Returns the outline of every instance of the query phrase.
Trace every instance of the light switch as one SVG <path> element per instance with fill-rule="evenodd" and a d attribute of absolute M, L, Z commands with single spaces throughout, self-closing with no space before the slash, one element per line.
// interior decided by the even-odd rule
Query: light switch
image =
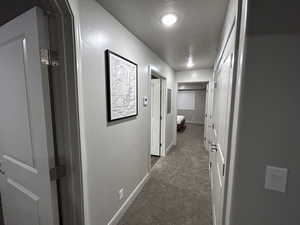
<path fill-rule="evenodd" d="M 280 168 L 271 166 L 267 166 L 266 169 L 265 188 L 266 189 L 282 192 L 285 192 L 286 188 L 287 181 L 288 169 L 284 168 Z"/>

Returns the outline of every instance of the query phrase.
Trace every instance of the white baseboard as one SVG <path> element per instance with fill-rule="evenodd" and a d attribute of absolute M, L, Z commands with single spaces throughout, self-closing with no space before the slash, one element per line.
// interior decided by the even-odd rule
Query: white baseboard
<path fill-rule="evenodd" d="M 186 121 L 187 124 L 191 124 L 204 125 L 204 123 L 196 121 Z"/>
<path fill-rule="evenodd" d="M 107 225 L 117 225 L 120 220 L 130 206 L 133 202 L 144 186 L 147 181 L 148 181 L 150 177 L 150 173 L 147 173 L 146 175 L 139 183 L 126 200 L 122 205 L 119 210 L 115 213 L 111 220 L 109 221 Z"/>
<path fill-rule="evenodd" d="M 172 148 L 174 144 L 173 141 L 172 141 L 168 147 L 166 149 L 166 155 L 168 153 L 171 148 Z"/>

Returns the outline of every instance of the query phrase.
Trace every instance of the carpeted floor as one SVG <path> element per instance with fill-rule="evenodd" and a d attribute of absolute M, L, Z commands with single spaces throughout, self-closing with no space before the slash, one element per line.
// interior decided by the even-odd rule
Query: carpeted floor
<path fill-rule="evenodd" d="M 208 152 L 204 149 L 203 142 L 203 126 L 192 125 L 188 125 L 184 133 L 178 133 L 177 146 L 172 148 L 166 157 L 162 157 L 154 166 L 151 173 L 151 177 L 121 220 L 118 225 L 212 225 L 211 211 L 210 188 L 208 162 Z"/>
<path fill-rule="evenodd" d="M 151 156 L 151 168 L 155 165 L 160 158 L 159 156 Z"/>

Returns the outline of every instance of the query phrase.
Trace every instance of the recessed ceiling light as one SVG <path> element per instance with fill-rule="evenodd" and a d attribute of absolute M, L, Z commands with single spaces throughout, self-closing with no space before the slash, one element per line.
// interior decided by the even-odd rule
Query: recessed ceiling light
<path fill-rule="evenodd" d="M 190 68 L 194 66 L 194 64 L 192 58 L 189 58 L 188 62 L 187 63 L 187 67 Z"/>
<path fill-rule="evenodd" d="M 177 15 L 173 14 L 168 14 L 164 15 L 161 19 L 161 21 L 165 26 L 169 27 L 175 24 L 178 20 L 178 19 Z"/>

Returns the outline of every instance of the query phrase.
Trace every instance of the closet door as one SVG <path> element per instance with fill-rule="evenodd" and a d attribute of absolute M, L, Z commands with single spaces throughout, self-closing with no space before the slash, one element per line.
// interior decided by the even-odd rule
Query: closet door
<path fill-rule="evenodd" d="M 223 209 L 224 189 L 225 179 L 225 175 L 227 167 L 226 163 L 227 161 L 228 144 L 229 130 L 230 110 L 231 104 L 232 82 L 233 72 L 232 64 L 233 58 L 233 53 L 226 58 L 220 66 L 220 69 L 215 73 L 214 80 L 215 84 L 214 85 L 213 118 L 212 133 L 212 142 L 210 154 L 211 159 L 212 163 L 212 187 L 213 203 L 213 207 L 214 225 L 222 225 Z"/>

